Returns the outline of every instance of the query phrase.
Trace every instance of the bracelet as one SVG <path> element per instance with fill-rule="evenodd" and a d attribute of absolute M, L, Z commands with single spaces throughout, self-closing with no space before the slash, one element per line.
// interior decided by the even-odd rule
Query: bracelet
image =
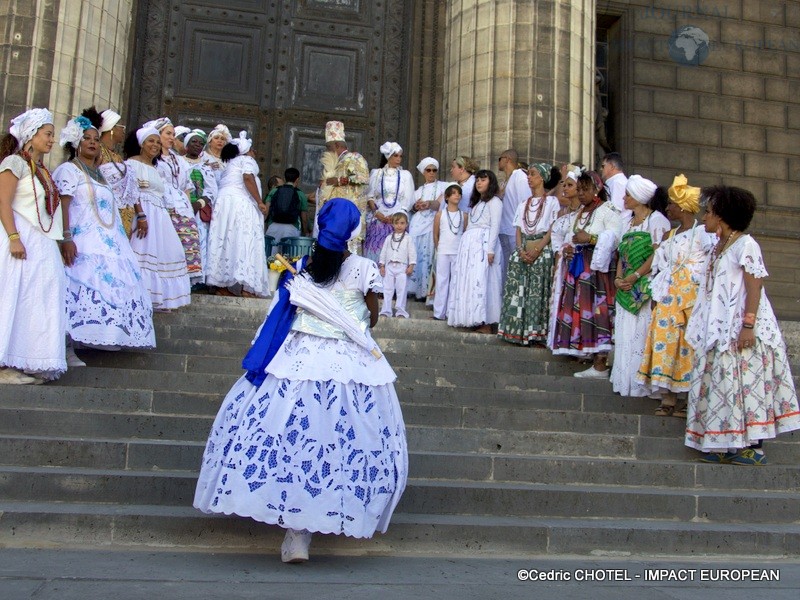
<path fill-rule="evenodd" d="M 20 238 L 20 234 L 17 232 L 13 232 L 15 233 L 8 234 L 8 237 L 9 241 L 19 240 Z"/>
<path fill-rule="evenodd" d="M 590 245 L 596 245 L 598 240 L 598 236 L 596 235 L 590 235 Z"/>
<path fill-rule="evenodd" d="M 743 319 L 743 323 L 749 324 L 751 325 L 755 324 L 756 318 L 756 314 L 754 313 L 746 313 Z"/>
<path fill-rule="evenodd" d="M 636 276 L 637 280 L 641 278 L 643 276 L 639 274 L 638 270 L 637 270 L 632 273 Z"/>
<path fill-rule="evenodd" d="M 747 329 L 754 329 L 754 325 L 752 324 L 746 324 L 746 323 L 742 325 L 742 328 Z"/>
<path fill-rule="evenodd" d="M 196 201 L 201 205 L 201 209 L 205 207 L 206 205 L 206 201 L 202 198 L 201 198 Z"/>
<path fill-rule="evenodd" d="M 142 217 L 146 218 L 146 213 L 142 212 L 140 212 L 136 214 L 137 218 L 142 218 Z"/>
<path fill-rule="evenodd" d="M 137 221 L 143 221 L 147 220 L 147 216 L 143 214 L 144 215 L 137 215 Z"/>
<path fill-rule="evenodd" d="M 71 241 L 73 237 L 72 233 L 69 231 L 64 231 L 63 234 L 63 240 L 66 241 Z"/>

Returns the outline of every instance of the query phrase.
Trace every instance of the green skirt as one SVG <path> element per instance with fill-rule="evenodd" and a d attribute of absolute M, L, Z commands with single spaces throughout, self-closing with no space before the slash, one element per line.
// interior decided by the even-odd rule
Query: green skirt
<path fill-rule="evenodd" d="M 500 321 L 498 327 L 498 336 L 507 342 L 525 345 L 535 342 L 545 343 L 547 339 L 554 259 L 549 243 L 537 259 L 531 264 L 527 264 L 522 261 L 517 250 L 511 255 L 504 292 Z M 523 246 L 529 241 L 541 239 L 544 235 L 540 234 L 535 236 L 523 236 Z"/>

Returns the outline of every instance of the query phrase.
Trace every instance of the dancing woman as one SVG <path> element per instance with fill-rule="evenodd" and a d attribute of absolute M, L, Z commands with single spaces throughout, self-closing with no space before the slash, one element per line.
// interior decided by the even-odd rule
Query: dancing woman
<path fill-rule="evenodd" d="M 379 359 L 349 338 L 338 325 L 292 309 L 290 292 L 282 287 L 274 299 L 268 316 L 243 364 L 248 370 L 226 395 L 212 428 L 204 454 L 193 506 L 207 513 L 238 514 L 287 529 L 280 556 L 285 563 L 306 561 L 312 533 L 338 534 L 367 539 L 377 531 L 385 532 L 406 484 L 408 459 L 403 419 L 394 386 L 395 375 L 384 356 Z M 347 252 L 347 241 L 360 233 L 360 211 L 351 201 L 335 197 L 325 203 L 318 216 L 319 236 L 308 267 L 298 277 L 306 278 L 336 302 L 367 336 L 378 319 L 378 302 L 375 290 L 382 286 L 376 263 Z"/>

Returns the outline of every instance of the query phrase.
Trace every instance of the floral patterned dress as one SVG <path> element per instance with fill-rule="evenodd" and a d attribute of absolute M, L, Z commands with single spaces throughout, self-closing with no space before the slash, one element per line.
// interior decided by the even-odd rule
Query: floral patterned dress
<path fill-rule="evenodd" d="M 745 448 L 763 439 L 774 438 L 777 434 L 800 429 L 800 409 L 784 342 L 770 303 L 762 287 L 754 330 L 756 339 L 754 346 L 738 351 L 736 343 L 741 331 L 746 299 L 744 277 L 745 272 L 760 280 L 768 276 L 759 246 L 750 235 L 743 234 L 719 256 L 709 256 L 694 310 L 689 320 L 686 337 L 696 354 L 689 397 L 685 442 L 687 446 L 706 452 Z"/>
<path fill-rule="evenodd" d="M 119 213 L 120 206 L 110 187 L 91 178 L 73 162 L 61 164 L 52 175 L 62 196 L 72 196 L 69 205 L 70 226 L 78 254 L 72 266 L 66 267 L 67 283 L 66 303 L 67 331 L 73 340 L 96 346 L 112 346 L 144 348 L 154 348 L 156 343 L 152 317 L 153 308 L 149 292 L 143 280 L 139 265 L 124 230 Z"/>

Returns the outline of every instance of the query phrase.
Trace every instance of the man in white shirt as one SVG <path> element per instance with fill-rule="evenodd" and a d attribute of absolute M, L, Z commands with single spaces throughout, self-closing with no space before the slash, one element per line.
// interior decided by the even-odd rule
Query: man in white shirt
<path fill-rule="evenodd" d="M 499 170 L 505 174 L 506 181 L 502 191 L 503 210 L 500 224 L 499 237 L 503 254 L 503 261 L 501 266 L 502 280 L 502 289 L 504 289 L 509 260 L 515 248 L 516 242 L 514 219 L 518 206 L 529 198 L 531 194 L 526 171 L 520 167 L 517 150 L 507 149 L 500 155 L 498 162 Z"/>
<path fill-rule="evenodd" d="M 600 175 L 605 183 L 608 199 L 622 216 L 623 222 L 630 217 L 631 211 L 625 209 L 624 204 L 625 189 L 627 184 L 628 179 L 624 173 L 624 163 L 621 155 L 616 152 L 611 152 L 604 156 L 601 163 L 601 171 Z"/>

